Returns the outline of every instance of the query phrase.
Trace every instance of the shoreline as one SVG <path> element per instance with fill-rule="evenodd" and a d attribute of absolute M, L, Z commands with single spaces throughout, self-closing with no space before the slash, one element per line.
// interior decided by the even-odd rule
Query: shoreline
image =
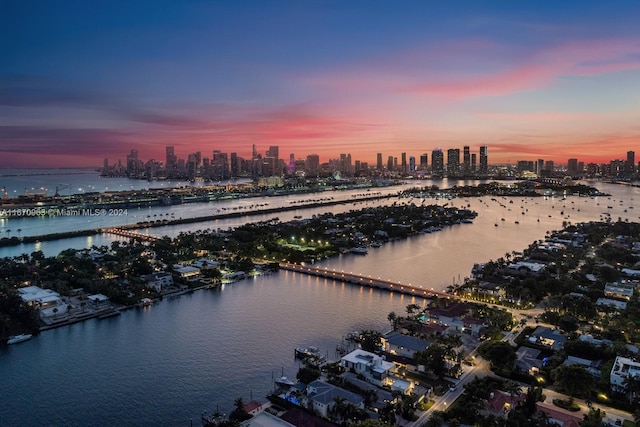
<path fill-rule="evenodd" d="M 188 224 L 249 216 L 247 217 L 305 209 L 311 209 L 326 206 L 331 206 L 357 202 L 378 200 L 386 198 L 398 197 L 398 194 L 391 194 L 357 198 L 349 200 L 338 200 L 317 202 L 249 211 L 224 213 L 219 213 L 208 215 L 189 218 L 181 218 L 166 220 L 159 220 L 155 222 L 140 222 L 133 224 L 127 224 L 116 226 L 48 234 L 35 236 L 12 237 L 8 238 L 4 237 L 0 239 L 0 247 L 16 246 L 25 243 L 32 243 L 40 241 L 47 241 L 78 237 L 89 236 L 106 233 L 110 229 L 116 228 L 126 230 L 134 230 L 167 226 L 173 226 L 183 224 Z"/>

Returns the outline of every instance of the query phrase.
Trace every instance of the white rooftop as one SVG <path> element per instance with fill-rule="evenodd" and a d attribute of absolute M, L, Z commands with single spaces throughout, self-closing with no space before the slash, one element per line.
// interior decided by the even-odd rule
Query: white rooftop
<path fill-rule="evenodd" d="M 243 427 L 294 427 L 294 425 L 283 420 L 265 411 L 263 411 L 242 424 Z"/>
<path fill-rule="evenodd" d="M 519 261 L 510 265 L 509 264 L 509 268 L 516 269 L 518 269 L 522 267 L 526 268 L 536 273 L 542 271 L 546 268 L 545 264 L 530 262 L 523 261 Z"/>
<path fill-rule="evenodd" d="M 357 349 L 342 357 L 342 360 L 355 364 L 361 364 L 369 366 L 375 366 L 383 371 L 390 370 L 395 366 L 392 362 L 388 362 L 381 357 L 373 353 L 371 353 L 361 349 Z"/>
<path fill-rule="evenodd" d="M 40 302 L 44 300 L 51 301 L 56 299 L 60 299 L 59 293 L 49 289 L 43 289 L 36 286 L 27 286 L 29 287 L 19 288 L 18 291 L 20 294 L 23 301 L 29 303 L 29 302 L 38 301 Z"/>

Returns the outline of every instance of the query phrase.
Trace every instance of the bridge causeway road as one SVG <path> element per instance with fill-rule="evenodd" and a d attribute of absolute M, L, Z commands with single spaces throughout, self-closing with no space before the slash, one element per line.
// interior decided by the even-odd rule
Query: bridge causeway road
<path fill-rule="evenodd" d="M 397 292 L 413 296 L 428 298 L 445 298 L 450 299 L 457 298 L 453 295 L 448 293 L 436 291 L 417 286 L 408 285 L 375 278 L 362 276 L 360 275 L 310 266 L 287 263 L 280 263 L 279 268 L 285 270 L 340 281 L 346 283 L 385 290 L 392 292 Z"/>

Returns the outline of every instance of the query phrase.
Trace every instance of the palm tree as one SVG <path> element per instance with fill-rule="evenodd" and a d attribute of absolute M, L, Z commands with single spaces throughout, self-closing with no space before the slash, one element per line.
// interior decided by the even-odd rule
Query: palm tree
<path fill-rule="evenodd" d="M 640 378 L 637 376 L 629 375 L 624 379 L 622 384 L 624 388 L 628 398 L 631 403 L 634 399 L 640 392 Z"/>
<path fill-rule="evenodd" d="M 339 396 L 335 396 L 333 400 L 334 405 L 332 411 L 331 411 L 334 415 L 336 420 L 343 419 L 347 417 L 348 407 L 349 406 L 345 398 Z"/>
<path fill-rule="evenodd" d="M 509 393 L 510 395 L 510 401 L 512 408 L 513 406 L 513 400 L 514 396 L 518 396 L 522 393 L 520 386 L 517 382 L 509 380 L 508 380 L 504 382 L 503 389 L 504 391 Z"/>
<path fill-rule="evenodd" d="M 406 306 L 407 315 L 410 316 L 412 316 L 416 311 L 420 309 L 420 306 L 414 303 L 413 303 Z"/>
<path fill-rule="evenodd" d="M 388 315 L 388 317 L 387 317 L 393 328 L 394 331 L 397 327 L 398 318 L 395 312 L 393 311 L 391 311 Z"/>

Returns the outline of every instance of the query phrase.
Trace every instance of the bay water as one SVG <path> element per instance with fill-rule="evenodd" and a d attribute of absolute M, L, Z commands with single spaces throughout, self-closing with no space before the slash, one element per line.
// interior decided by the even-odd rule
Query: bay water
<path fill-rule="evenodd" d="M 212 412 L 217 408 L 228 414 L 237 398 L 262 400 L 273 387 L 272 378 L 283 374 L 294 377 L 299 365 L 292 356 L 295 347 L 317 346 L 331 359 L 335 359 L 335 348 L 349 331 L 373 328 L 383 331 L 390 327 L 386 317 L 390 311 L 402 314 L 409 303 L 426 304 L 425 300 L 288 272 L 279 272 L 234 283 L 219 290 L 199 291 L 172 299 L 166 299 L 150 307 L 128 310 L 118 317 L 101 320 L 96 319 L 45 332 L 27 342 L 0 348 L 0 425 L 18 426 L 153 425 L 168 426 L 199 425 L 202 411 Z M 431 234 L 423 234 L 370 249 L 366 257 L 347 254 L 319 263 L 324 267 L 441 290 L 469 275 L 473 263 L 496 259 L 508 252 L 521 250 L 535 240 L 543 239 L 548 231 L 560 229 L 563 223 L 605 219 L 637 221 L 639 188 L 595 183 L 601 191 L 611 193 L 611 197 L 523 198 L 491 198 L 442 200 L 437 202 L 476 210 L 479 214 L 472 224 L 459 224 Z M 189 227 L 224 228 L 243 220 L 235 218 L 204 224 L 190 224 Z M 310 215 L 322 209 L 277 214 L 284 221 L 287 215 Z M 151 231 L 169 235 L 180 231 L 180 227 L 173 226 Z M 82 247 L 89 242 L 76 242 Z"/>

